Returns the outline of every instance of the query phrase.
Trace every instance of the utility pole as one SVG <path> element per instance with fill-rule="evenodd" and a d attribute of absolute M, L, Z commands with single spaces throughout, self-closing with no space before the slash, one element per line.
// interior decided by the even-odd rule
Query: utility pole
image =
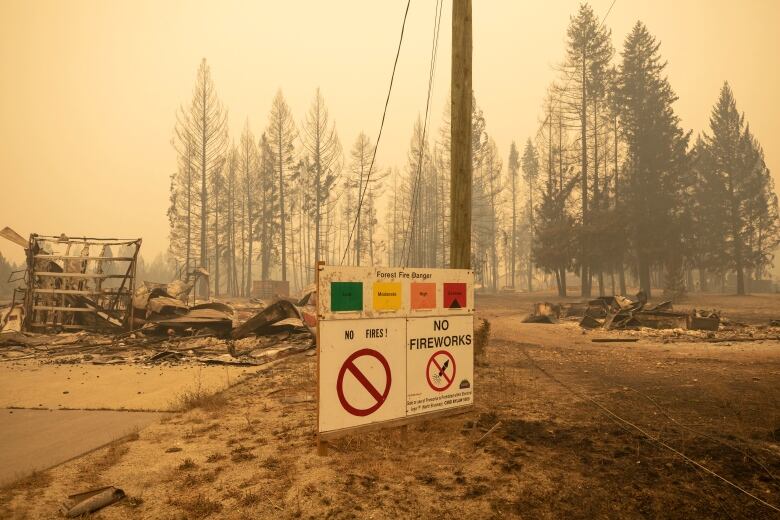
<path fill-rule="evenodd" d="M 451 113 L 451 160 L 450 213 L 451 217 L 450 234 L 450 269 L 470 269 L 472 196 L 472 146 L 471 139 L 472 89 L 472 0 L 453 0 L 452 19 Z"/>

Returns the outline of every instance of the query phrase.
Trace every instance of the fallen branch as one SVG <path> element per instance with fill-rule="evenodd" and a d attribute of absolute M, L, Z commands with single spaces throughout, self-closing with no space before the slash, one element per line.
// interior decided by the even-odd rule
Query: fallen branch
<path fill-rule="evenodd" d="M 478 439 L 475 443 L 477 445 L 479 444 L 502 425 L 502 421 L 498 421 L 497 423 Z"/>

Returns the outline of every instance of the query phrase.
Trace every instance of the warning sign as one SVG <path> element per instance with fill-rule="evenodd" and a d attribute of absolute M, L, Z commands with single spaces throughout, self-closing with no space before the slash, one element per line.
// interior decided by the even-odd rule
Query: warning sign
<path fill-rule="evenodd" d="M 425 310 L 434 309 L 436 306 L 436 283 L 411 283 L 410 304 L 412 310 Z"/>
<path fill-rule="evenodd" d="M 414 318 L 407 319 L 407 415 L 419 414 L 467 405 L 473 403 L 473 316 L 461 316 Z"/>
<path fill-rule="evenodd" d="M 433 354 L 428 361 L 427 376 L 429 386 L 434 390 L 440 392 L 449 388 L 454 380 L 456 373 L 456 365 L 454 356 L 444 349 Z"/>
<path fill-rule="evenodd" d="M 360 282 L 334 282 L 330 283 L 331 305 L 331 311 L 336 312 L 363 311 L 363 284 Z"/>
<path fill-rule="evenodd" d="M 443 306 L 448 309 L 459 309 L 466 308 L 467 302 L 467 295 L 466 297 L 467 288 L 465 283 L 444 283 L 443 292 Z"/>
<path fill-rule="evenodd" d="M 320 378 L 319 431 L 328 431 L 356 426 L 403 416 L 405 411 L 405 320 L 349 319 L 325 321 L 320 321 Z"/>
<path fill-rule="evenodd" d="M 418 420 L 430 412 L 430 419 L 473 404 L 473 343 L 474 272 L 463 269 L 394 268 L 367 266 L 333 266 L 319 265 L 317 271 L 318 439 L 334 437 L 343 432 L 380 423 L 405 424 L 411 419 Z"/>
<path fill-rule="evenodd" d="M 342 407 L 350 414 L 362 417 L 371 414 L 381 407 L 389 393 L 392 381 L 390 366 L 381 353 L 371 349 L 361 349 L 351 355 L 343 364 L 337 379 L 337 393 Z M 344 392 L 345 377 L 349 373 L 362 385 L 365 390 L 375 401 L 366 408 L 361 408 L 354 406 Z M 378 373 L 380 381 L 373 381 L 356 365 L 355 361 L 364 356 L 368 356 L 378 361 L 384 369 L 384 375 Z M 383 390 L 378 390 L 377 386 Z"/>
<path fill-rule="evenodd" d="M 401 298 L 402 290 L 400 282 L 392 282 L 388 283 L 378 282 L 373 283 L 373 309 L 380 311 L 396 311 L 401 308 Z"/>

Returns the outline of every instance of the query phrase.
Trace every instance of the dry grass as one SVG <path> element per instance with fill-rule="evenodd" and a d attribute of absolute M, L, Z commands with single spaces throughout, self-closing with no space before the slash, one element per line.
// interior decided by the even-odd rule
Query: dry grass
<path fill-rule="evenodd" d="M 109 444 L 102 453 L 100 451 L 93 459 L 87 459 L 82 466 L 82 476 L 85 481 L 97 484 L 100 480 L 101 475 L 107 470 L 117 464 L 128 453 L 129 448 L 125 443 L 125 439 L 120 439 Z"/>
<path fill-rule="evenodd" d="M 220 512 L 222 508 L 222 504 L 218 501 L 212 500 L 200 494 L 196 495 L 198 496 L 172 500 L 172 504 L 182 509 L 186 514 L 186 518 L 204 518 L 214 513 Z"/>
<path fill-rule="evenodd" d="M 33 473 L 24 478 L 6 486 L 0 489 L 0 492 L 6 491 L 10 492 L 29 491 L 46 487 L 51 483 L 52 479 L 49 473 L 45 471 L 34 471 Z"/>
<path fill-rule="evenodd" d="M 192 470 L 196 468 L 197 468 L 197 464 L 190 458 L 186 458 L 178 467 L 178 469 L 184 471 Z"/>
<path fill-rule="evenodd" d="M 232 450 L 231 460 L 234 462 L 242 462 L 252 460 L 257 457 L 251 452 L 251 448 L 242 446 L 240 446 Z"/>
<path fill-rule="evenodd" d="M 486 360 L 486 348 L 489 342 L 491 330 L 491 323 L 486 319 L 481 319 L 481 323 L 474 333 L 474 356 L 475 360 L 478 365 L 484 365 Z"/>
<path fill-rule="evenodd" d="M 226 397 L 220 393 L 211 393 L 202 389 L 199 386 L 193 390 L 189 390 L 185 391 L 178 396 L 174 402 L 173 407 L 180 411 L 186 411 L 198 408 L 208 411 L 212 411 L 220 409 L 226 405 L 228 401 Z"/>
<path fill-rule="evenodd" d="M 213 453 L 207 457 L 206 462 L 211 463 L 217 462 L 225 459 L 227 457 L 223 454 L 217 453 Z"/>
<path fill-rule="evenodd" d="M 240 504 L 244 506 L 250 506 L 259 503 L 261 500 L 261 496 L 254 493 L 248 492 L 242 496 L 240 500 Z"/>

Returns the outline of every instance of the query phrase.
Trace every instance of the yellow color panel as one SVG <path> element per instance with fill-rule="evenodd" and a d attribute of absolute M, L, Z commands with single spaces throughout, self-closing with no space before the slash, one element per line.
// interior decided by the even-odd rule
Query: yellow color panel
<path fill-rule="evenodd" d="M 375 282 L 373 285 L 373 309 L 376 311 L 398 311 L 401 307 L 401 282 Z"/>

